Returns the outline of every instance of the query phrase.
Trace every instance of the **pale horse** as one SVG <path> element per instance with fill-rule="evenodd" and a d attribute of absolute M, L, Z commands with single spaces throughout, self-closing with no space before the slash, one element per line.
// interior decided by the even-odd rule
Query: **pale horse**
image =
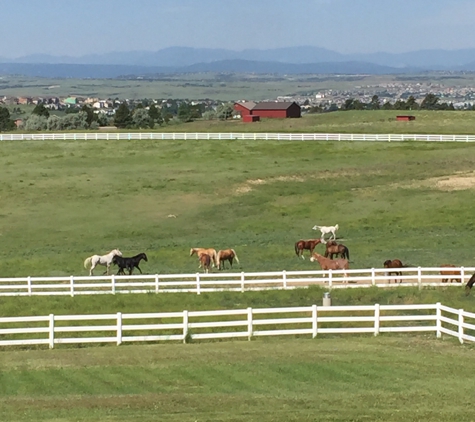
<path fill-rule="evenodd" d="M 98 265 L 103 265 L 107 267 L 105 274 L 109 275 L 109 270 L 113 260 L 114 256 L 118 256 L 122 257 L 122 252 L 118 249 L 114 249 L 107 254 L 102 256 L 98 255 L 94 255 L 89 257 L 85 259 L 84 263 L 84 267 L 87 269 L 90 264 L 91 266 L 89 274 L 92 277 L 94 268 Z"/>
<path fill-rule="evenodd" d="M 336 238 L 336 232 L 339 227 L 337 223 L 335 226 L 320 226 L 316 225 L 311 229 L 316 230 L 320 230 L 321 232 L 321 239 L 322 243 L 326 243 L 325 239 L 324 238 L 325 234 L 327 234 L 331 233 L 333 235 L 329 238 L 334 241 Z"/>

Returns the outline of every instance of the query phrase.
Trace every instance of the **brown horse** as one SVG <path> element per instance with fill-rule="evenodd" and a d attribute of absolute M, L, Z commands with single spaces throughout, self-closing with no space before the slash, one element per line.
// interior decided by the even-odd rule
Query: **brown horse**
<path fill-rule="evenodd" d="M 322 243 L 320 239 L 309 239 L 307 240 L 300 240 L 295 243 L 295 252 L 298 257 L 301 256 L 303 260 L 304 258 L 305 260 L 303 253 L 304 250 L 309 250 L 311 255 L 312 255 L 315 248 L 319 243 Z"/>
<path fill-rule="evenodd" d="M 401 268 L 405 267 L 399 259 L 396 259 L 392 260 L 386 260 L 383 265 L 384 265 L 384 268 Z M 398 275 L 402 277 L 402 272 L 400 271 L 390 271 L 392 272 L 387 272 L 388 277 L 389 276 L 393 274 L 397 276 L 399 276 Z M 399 279 L 399 283 L 401 283 L 403 279 Z M 395 279 L 395 283 L 396 283 L 398 279 L 396 277 Z"/>
<path fill-rule="evenodd" d="M 470 291 L 475 283 L 475 273 L 474 273 L 469 280 L 466 286 L 465 287 L 465 292 L 467 296 L 470 292 Z"/>
<path fill-rule="evenodd" d="M 195 253 L 199 259 L 202 254 L 208 254 L 210 257 L 212 262 L 212 266 L 218 267 L 217 260 L 217 254 L 215 249 L 211 248 L 191 248 L 190 251 L 190 256 L 194 255 Z M 201 269 L 201 263 L 200 265 L 199 269 L 200 267 Z"/>
<path fill-rule="evenodd" d="M 453 282 L 457 282 L 462 280 L 461 275 L 461 271 L 459 270 L 441 270 L 439 275 L 443 275 L 447 278 L 442 278 L 442 282 L 445 283 L 450 281 L 451 283 Z M 456 268 L 456 266 L 452 264 L 443 264 L 439 267 L 450 268 Z"/>
<path fill-rule="evenodd" d="M 330 257 L 330 259 L 332 259 L 335 254 L 337 258 L 339 255 L 341 258 L 349 260 L 350 259 L 349 255 L 349 251 L 347 247 L 343 244 L 339 244 L 335 241 L 331 240 L 326 243 L 326 246 L 325 257 Z"/>
<path fill-rule="evenodd" d="M 334 260 L 325 257 L 317 253 L 313 253 L 309 261 L 315 262 L 313 261 L 317 260 L 322 270 L 338 270 L 340 269 L 345 270 L 349 270 L 349 260 L 340 258 Z M 347 277 L 346 271 L 344 274 L 345 278 Z M 347 280 L 344 281 L 347 282 Z"/>
<path fill-rule="evenodd" d="M 220 269 L 225 269 L 224 261 L 228 260 L 229 264 L 232 269 L 233 260 L 235 259 L 238 264 L 239 260 L 236 253 L 234 249 L 226 249 L 224 250 L 219 250 L 217 254 L 217 268 Z"/>
<path fill-rule="evenodd" d="M 211 267 L 211 256 L 205 253 L 201 253 L 203 254 L 199 255 L 200 267 L 202 267 L 204 272 L 207 273 L 210 271 Z"/>

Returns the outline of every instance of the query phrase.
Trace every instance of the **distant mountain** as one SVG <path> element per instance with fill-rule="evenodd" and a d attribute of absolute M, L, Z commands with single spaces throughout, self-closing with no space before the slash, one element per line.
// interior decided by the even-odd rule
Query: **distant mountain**
<path fill-rule="evenodd" d="M 248 49 L 240 51 L 231 50 L 183 47 L 171 47 L 156 51 L 140 51 L 114 52 L 77 57 L 36 54 L 13 59 L 0 58 L 0 74 L 20 74 L 29 76 L 85 78 L 115 78 L 123 75 L 140 76 L 162 73 L 203 72 L 283 73 L 287 74 L 310 73 L 349 74 L 376 74 L 407 73 L 434 70 L 475 71 L 475 49 L 453 50 L 424 50 L 402 53 L 343 54 L 323 48 L 308 46 L 299 46 L 264 50 Z"/>

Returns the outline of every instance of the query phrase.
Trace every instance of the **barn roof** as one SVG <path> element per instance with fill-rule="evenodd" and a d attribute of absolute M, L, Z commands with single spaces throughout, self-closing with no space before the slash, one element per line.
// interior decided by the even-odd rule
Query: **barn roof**
<path fill-rule="evenodd" d="M 249 102 L 241 102 L 235 103 L 249 110 L 251 110 L 255 107 L 256 103 L 252 101 L 247 101 Z"/>
<path fill-rule="evenodd" d="M 275 102 L 270 101 L 272 102 L 260 102 L 255 105 L 253 109 L 254 110 L 286 110 L 292 105 L 297 103 L 293 102 Z"/>

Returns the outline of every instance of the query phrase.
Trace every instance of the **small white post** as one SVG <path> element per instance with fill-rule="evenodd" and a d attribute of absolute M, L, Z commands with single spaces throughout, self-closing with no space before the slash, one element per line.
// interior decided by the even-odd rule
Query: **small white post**
<path fill-rule="evenodd" d="M 437 338 L 441 338 L 441 304 L 442 303 L 438 302 L 436 304 L 436 334 Z"/>
<path fill-rule="evenodd" d="M 286 272 L 284 269 L 282 273 L 283 281 L 283 287 L 285 291 L 287 288 L 287 281 Z"/>
<path fill-rule="evenodd" d="M 70 277 L 70 293 L 71 297 L 74 297 L 74 277 L 72 274 Z"/>
<path fill-rule="evenodd" d="M 54 348 L 54 314 L 50 314 L 49 317 L 49 348 L 52 349 Z"/>
<path fill-rule="evenodd" d="M 189 311 L 185 310 L 183 312 L 183 343 L 185 344 L 187 340 L 188 332 L 188 324 L 189 324 L 188 320 L 189 320 L 188 312 Z"/>
<path fill-rule="evenodd" d="M 374 336 L 375 336 L 379 335 L 380 323 L 380 306 L 379 304 L 375 304 L 374 325 Z"/>
<path fill-rule="evenodd" d="M 123 313 L 119 312 L 117 314 L 117 345 L 120 345 L 122 342 L 122 314 Z"/>
<path fill-rule="evenodd" d="M 115 280 L 115 276 L 113 273 L 111 276 L 111 290 L 112 294 L 115 294 L 116 292 Z"/>
<path fill-rule="evenodd" d="M 244 292 L 245 290 L 245 273 L 243 272 L 241 272 L 241 292 Z"/>
<path fill-rule="evenodd" d="M 329 285 L 330 289 L 332 286 L 332 270 L 330 270 L 332 269 L 328 270 L 328 275 Z"/>
<path fill-rule="evenodd" d="M 252 336 L 253 328 L 253 320 L 252 309 L 253 308 L 249 307 L 247 309 L 248 331 L 248 340 L 250 341 Z"/>
<path fill-rule="evenodd" d="M 375 269 L 373 268 L 371 268 L 371 278 L 372 278 L 371 282 L 374 287 L 376 283 L 375 276 Z"/>
<path fill-rule="evenodd" d="M 200 290 L 200 274 L 198 273 L 196 273 L 196 290 L 198 295 L 200 295 L 201 291 Z"/>
<path fill-rule="evenodd" d="M 460 282 L 463 283 L 464 283 L 465 279 L 465 271 L 463 265 L 460 270 Z"/>
<path fill-rule="evenodd" d="M 418 287 L 420 291 L 422 288 L 422 275 L 421 268 L 419 265 L 418 270 Z"/>
<path fill-rule="evenodd" d="M 463 337 L 464 333 L 464 329 L 463 324 L 464 324 L 463 309 L 459 309 L 458 314 L 458 335 L 459 341 L 462 345 L 464 342 Z"/>
<path fill-rule="evenodd" d="M 155 293 L 159 293 L 159 276 L 157 273 L 155 276 Z"/>
<path fill-rule="evenodd" d="M 312 338 L 316 338 L 316 337 L 318 333 L 318 329 L 317 310 L 317 305 L 312 305 Z"/>
<path fill-rule="evenodd" d="M 32 295 L 32 291 L 31 276 L 28 276 L 27 278 L 28 294 L 30 296 Z"/>

